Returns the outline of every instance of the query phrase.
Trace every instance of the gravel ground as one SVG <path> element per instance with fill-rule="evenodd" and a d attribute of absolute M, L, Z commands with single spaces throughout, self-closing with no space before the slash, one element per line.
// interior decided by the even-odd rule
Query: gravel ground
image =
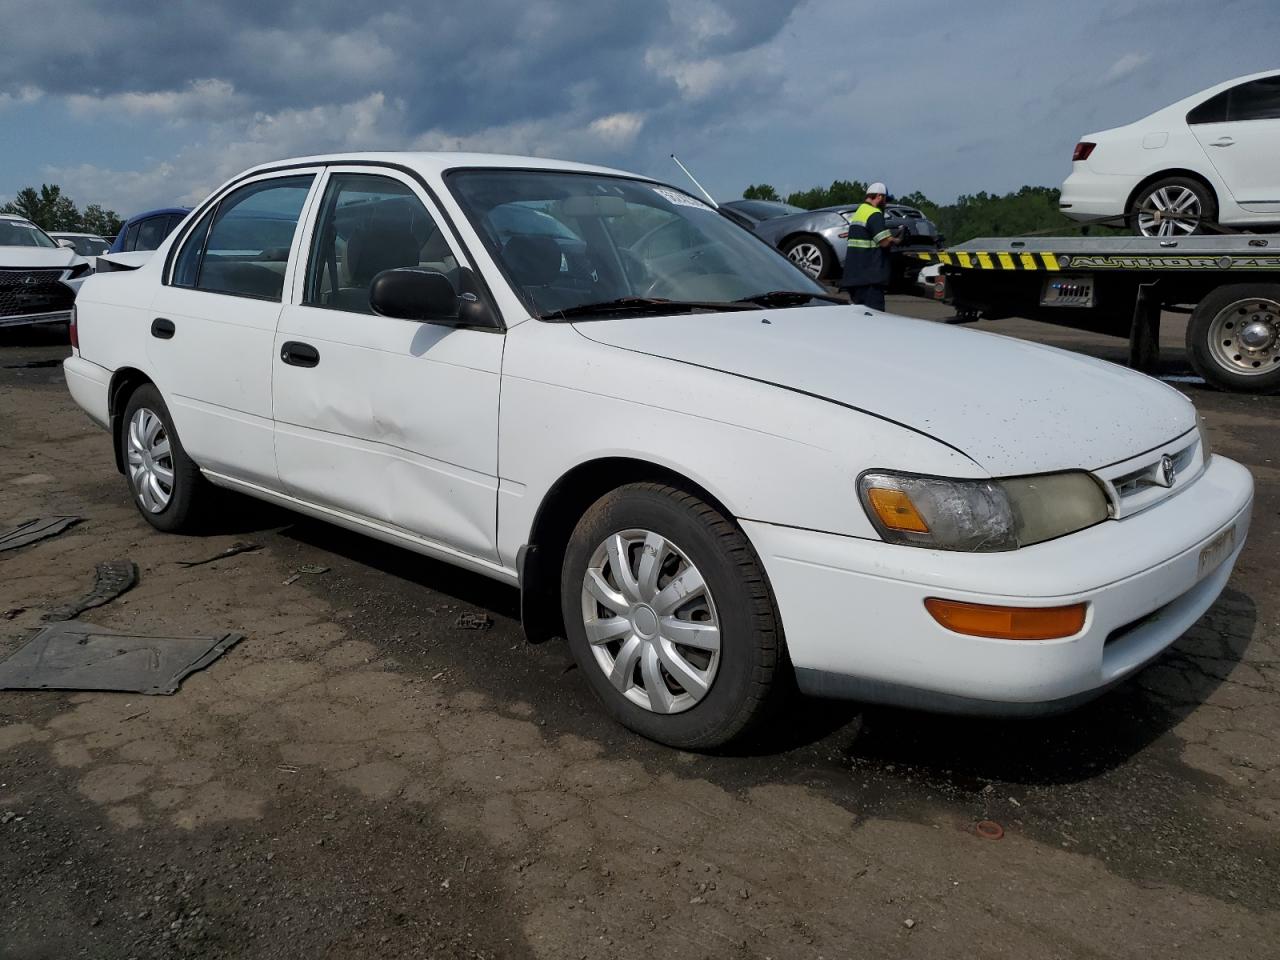
<path fill-rule="evenodd" d="M 1104 698 L 1062 719 L 993 723 L 805 700 L 764 740 L 731 756 L 682 754 L 641 741 L 602 718 L 562 644 L 525 645 L 512 589 L 263 505 L 229 497 L 216 534 L 201 538 L 158 535 L 137 515 L 113 466 L 108 439 L 70 401 L 55 363 L 67 351 L 51 337 L 8 332 L 0 342 L 0 526 L 50 512 L 86 517 L 66 534 L 0 557 L 0 656 L 20 646 L 45 611 L 89 590 L 96 562 L 131 558 L 142 571 L 138 587 L 83 619 L 120 630 L 243 633 L 248 638 L 172 696 L 0 692 L 0 958 L 300 957 L 827 957 L 1136 957 L 1175 951 L 1218 958 L 1267 955 L 1280 934 L 1279 600 L 1275 559 L 1280 545 L 1280 398 L 1232 397 L 1179 381 L 1205 413 L 1216 449 L 1251 466 L 1259 488 L 1252 536 L 1222 600 L 1161 660 Z M 1011 319 L 979 327 L 1122 360 L 1124 343 Z M 1167 320 L 1164 375 L 1186 376 L 1177 317 Z M 177 562 L 210 556 L 244 539 L 264 548 L 189 569 Z M 942 307 L 899 297 L 890 308 L 938 319 Z M 985 818 L 1003 826 L 1002 840 L 981 839 L 973 827 Z M 286 583 L 305 564 L 329 568 Z"/>

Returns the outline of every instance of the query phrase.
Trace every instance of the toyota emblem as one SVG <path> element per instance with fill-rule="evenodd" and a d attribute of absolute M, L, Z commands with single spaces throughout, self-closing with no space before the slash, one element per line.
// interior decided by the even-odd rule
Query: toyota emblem
<path fill-rule="evenodd" d="M 1160 476 L 1163 486 L 1168 487 L 1172 487 L 1176 474 L 1176 469 L 1172 457 L 1166 455 L 1162 457 L 1160 465 Z"/>

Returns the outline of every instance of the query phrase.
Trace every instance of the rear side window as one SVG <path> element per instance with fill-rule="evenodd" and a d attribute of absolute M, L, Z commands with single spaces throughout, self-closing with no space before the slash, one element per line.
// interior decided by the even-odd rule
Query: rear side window
<path fill-rule="evenodd" d="M 313 181 L 312 174 L 262 181 L 239 188 L 222 199 L 214 210 L 205 216 L 187 238 L 175 264 L 173 284 L 212 292 L 280 301 L 289 254 L 302 208 Z"/>
<path fill-rule="evenodd" d="M 142 221 L 130 225 L 127 230 L 124 246 L 124 251 L 134 251 L 136 248 L 137 240 Z"/>
<path fill-rule="evenodd" d="M 139 226 L 134 249 L 141 251 L 156 250 L 169 232 L 169 216 L 160 216 L 146 219 Z"/>
<path fill-rule="evenodd" d="M 1243 84 L 1233 89 L 1228 116 L 1233 121 L 1280 119 L 1280 77 L 1269 77 Z"/>
<path fill-rule="evenodd" d="M 1218 94 L 1198 106 L 1188 113 L 1186 121 L 1190 124 L 1249 121 L 1253 120 L 1280 119 L 1280 77 L 1269 77 L 1245 83 Z"/>

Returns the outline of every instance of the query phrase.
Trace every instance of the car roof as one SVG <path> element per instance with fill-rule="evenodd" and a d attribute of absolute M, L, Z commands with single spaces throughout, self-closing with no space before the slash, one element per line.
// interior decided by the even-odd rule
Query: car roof
<path fill-rule="evenodd" d="M 1155 111 L 1137 122 L 1167 111 L 1178 112 L 1200 103 L 1215 95 L 1240 84 L 1266 78 L 1280 76 L 1280 70 L 1273 69 L 1252 74 L 1240 76 L 1202 89 Z"/>
<path fill-rule="evenodd" d="M 148 218 L 153 216 L 168 215 L 185 215 L 191 212 L 191 208 L 175 207 L 170 207 L 166 208 L 159 208 L 142 212 L 131 216 L 125 221 L 126 225 L 136 220 Z"/>
<path fill-rule="evenodd" d="M 235 178 L 291 166 L 354 164 L 374 162 L 396 164 L 413 168 L 425 173 L 438 175 L 450 170 L 464 168 L 499 168 L 573 171 L 632 177 L 648 180 L 652 178 L 612 168 L 542 157 L 463 152 L 388 152 L 373 152 L 340 153 L 289 158 L 255 166 Z"/>
<path fill-rule="evenodd" d="M 29 219 L 17 214 L 0 213 L 0 219 L 15 221 L 26 223 L 33 223 Z"/>
<path fill-rule="evenodd" d="M 101 235 L 84 232 L 55 231 L 47 231 L 50 236 L 59 237 L 88 237 L 96 239 L 102 239 Z"/>

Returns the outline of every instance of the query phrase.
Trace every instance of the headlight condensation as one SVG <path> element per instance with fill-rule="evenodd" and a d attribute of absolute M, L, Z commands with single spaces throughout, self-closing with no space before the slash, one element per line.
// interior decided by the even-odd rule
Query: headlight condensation
<path fill-rule="evenodd" d="M 997 480 L 967 480 L 920 476 L 884 471 L 870 471 L 859 477 L 859 494 L 868 517 L 885 541 L 945 550 L 975 552 L 1009 551 L 1068 534 L 1105 520 L 1110 514 L 1102 487 L 1085 472 L 1071 472 Z"/>

